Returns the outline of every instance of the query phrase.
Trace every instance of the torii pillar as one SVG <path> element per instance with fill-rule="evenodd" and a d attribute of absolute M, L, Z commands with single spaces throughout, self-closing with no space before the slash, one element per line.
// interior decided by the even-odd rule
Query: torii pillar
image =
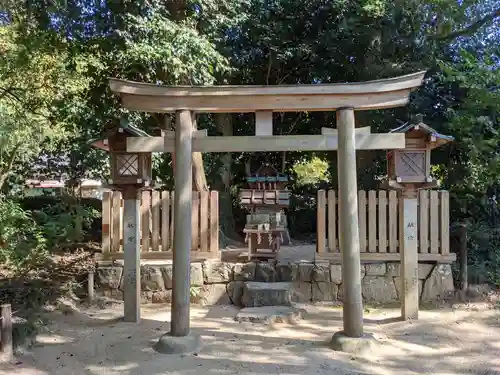
<path fill-rule="evenodd" d="M 195 351 L 201 344 L 201 337 L 190 332 L 190 257 L 192 241 L 191 232 L 192 202 L 192 148 L 193 128 L 191 111 L 185 110 L 178 110 L 176 114 L 175 147 L 175 168 L 174 173 L 175 185 L 174 210 L 176 217 L 174 224 L 173 269 L 173 277 L 171 312 L 171 327 L 169 332 L 161 337 L 154 347 L 157 351 L 168 354 L 174 354 Z"/>

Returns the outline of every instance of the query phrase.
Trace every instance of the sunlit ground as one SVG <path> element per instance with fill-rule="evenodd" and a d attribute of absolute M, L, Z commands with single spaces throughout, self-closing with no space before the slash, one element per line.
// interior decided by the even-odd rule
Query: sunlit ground
<path fill-rule="evenodd" d="M 66 315 L 50 313 L 51 324 L 48 332 L 39 335 L 33 348 L 18 360 L 23 363 L 2 368 L 0 374 L 36 375 L 59 374 L 145 374 L 201 374 L 205 375 L 226 374 L 286 374 L 290 375 L 321 374 L 427 374 L 439 375 L 460 374 L 500 374 L 500 312 L 482 304 L 470 309 L 422 311 L 419 320 L 412 323 L 397 321 L 398 309 L 371 309 L 365 316 L 365 329 L 379 340 L 378 348 L 367 356 L 359 357 L 332 351 L 325 344 L 342 325 L 341 309 L 330 306 L 305 306 L 308 312 L 305 319 L 294 325 L 263 326 L 256 324 L 234 322 L 236 309 L 229 307 L 192 308 L 192 326 L 194 331 L 202 336 L 204 344 L 198 354 L 171 356 L 156 353 L 151 347 L 161 335 L 169 329 L 169 306 L 144 307 L 142 321 L 139 325 L 120 322 L 121 306 L 104 310 L 93 309 Z"/>

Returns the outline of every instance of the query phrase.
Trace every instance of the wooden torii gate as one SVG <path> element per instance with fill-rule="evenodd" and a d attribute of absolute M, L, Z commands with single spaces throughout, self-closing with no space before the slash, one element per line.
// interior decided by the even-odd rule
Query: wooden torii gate
<path fill-rule="evenodd" d="M 401 149 L 405 147 L 405 135 L 397 133 L 372 134 L 364 129 L 355 131 L 355 111 L 381 109 L 403 106 L 408 103 L 410 93 L 421 85 L 425 71 L 399 77 L 359 83 L 268 86 L 164 86 L 113 79 L 109 80 L 111 90 L 120 95 L 122 104 L 128 109 L 149 112 L 176 112 L 175 135 L 170 132 L 163 137 L 136 137 L 127 139 L 126 152 L 175 152 L 175 196 L 174 201 L 175 223 L 173 255 L 173 282 L 171 331 L 160 340 L 167 340 L 168 352 L 187 350 L 198 342 L 190 333 L 190 261 L 191 235 L 192 175 L 192 152 L 224 152 L 327 151 L 338 151 L 339 200 L 343 285 L 343 336 L 349 338 L 363 338 L 363 318 L 357 197 L 356 150 Z M 273 135 L 272 112 L 329 111 L 337 111 L 337 131 L 323 131 L 323 135 Z M 255 112 L 256 124 L 254 136 L 208 136 L 202 131 L 193 131 L 193 114 L 202 112 Z M 135 281 L 140 270 L 139 257 L 139 241 L 134 240 L 124 245 L 125 259 L 124 272 L 126 281 L 129 273 Z M 140 283 L 132 287 L 125 287 L 125 303 L 132 307 L 130 314 L 138 314 Z M 137 235 L 137 213 L 125 214 L 124 230 L 128 231 L 124 238 Z M 403 299 L 410 295 L 419 295 L 403 288 Z M 125 207 L 138 207 L 132 204 Z"/>

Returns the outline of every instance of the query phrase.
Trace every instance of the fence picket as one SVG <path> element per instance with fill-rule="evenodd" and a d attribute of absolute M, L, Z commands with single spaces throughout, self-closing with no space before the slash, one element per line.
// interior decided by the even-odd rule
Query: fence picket
<path fill-rule="evenodd" d="M 318 253 L 322 253 L 325 252 L 326 233 L 325 229 L 326 223 L 326 194 L 325 190 L 318 190 L 317 195 L 317 235 L 316 244 Z"/>
<path fill-rule="evenodd" d="M 366 216 L 367 202 L 366 197 L 366 193 L 363 189 L 358 192 L 358 216 L 359 232 L 360 248 L 360 252 L 366 252 L 367 243 L 366 220 L 367 220 Z"/>
<path fill-rule="evenodd" d="M 377 220 L 377 198 L 376 191 L 370 190 L 368 193 L 368 229 L 369 233 L 368 238 L 368 252 L 377 252 Z"/>
<path fill-rule="evenodd" d="M 203 252 L 209 252 L 209 191 L 202 191 L 200 197 L 200 250 Z"/>
<path fill-rule="evenodd" d="M 429 253 L 429 190 L 419 190 L 419 222 L 418 226 L 419 234 L 419 253 Z"/>
<path fill-rule="evenodd" d="M 439 250 L 439 206 L 438 191 L 430 191 L 430 252 L 438 254 Z"/>
<path fill-rule="evenodd" d="M 440 191 L 440 203 L 441 209 L 440 214 L 441 232 L 440 230 L 441 240 L 441 249 L 440 253 L 443 255 L 448 255 L 450 251 L 449 244 L 450 239 L 449 226 L 449 191 Z"/>
<path fill-rule="evenodd" d="M 170 229 L 169 225 L 170 221 L 170 191 L 163 191 L 162 194 L 162 210 L 161 208 L 162 213 L 161 230 L 162 248 L 161 249 L 163 252 L 170 251 Z"/>
<path fill-rule="evenodd" d="M 383 253 L 387 252 L 387 198 L 386 191 L 379 191 L 378 208 L 378 252 Z"/>
<path fill-rule="evenodd" d="M 159 251 L 160 237 L 160 192 L 156 190 L 151 191 L 152 207 L 152 228 L 151 243 L 152 251 Z"/>
<path fill-rule="evenodd" d="M 192 215 L 191 219 L 192 233 L 192 250 L 198 250 L 199 248 L 199 203 L 200 199 L 199 198 L 199 194 L 197 191 L 193 191 L 192 206 Z"/>
<path fill-rule="evenodd" d="M 393 190 L 389 192 L 389 252 L 393 253 L 397 253 L 398 239 L 398 207 L 397 192 Z"/>
<path fill-rule="evenodd" d="M 328 218 L 328 252 L 337 252 L 337 243 L 336 232 L 337 234 L 336 227 L 336 195 L 334 190 L 328 190 L 328 202 L 327 206 Z"/>

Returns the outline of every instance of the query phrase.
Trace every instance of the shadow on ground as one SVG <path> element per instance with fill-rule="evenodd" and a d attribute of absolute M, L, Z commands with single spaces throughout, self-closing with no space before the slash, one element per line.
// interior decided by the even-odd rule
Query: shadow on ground
<path fill-rule="evenodd" d="M 305 319 L 293 325 L 266 326 L 249 323 L 238 323 L 233 320 L 237 310 L 232 307 L 192 308 L 192 330 L 202 336 L 204 345 L 198 353 L 170 356 L 157 353 L 151 348 L 159 337 L 169 330 L 168 306 L 144 307 L 143 313 L 144 318 L 140 324 L 124 323 L 120 318 L 121 304 L 104 310 L 93 308 L 67 315 L 56 313 L 49 314 L 52 322 L 48 327 L 49 331 L 38 336 L 35 347 L 19 360 L 24 363 L 9 368 L 2 374 L 15 373 L 19 375 L 75 374 L 140 374 L 144 375 L 171 374 L 217 375 L 224 374 L 250 374 L 254 375 L 275 374 L 301 375 L 312 374 L 432 374 L 437 375 L 460 374 L 500 374 L 500 328 L 498 311 L 485 308 L 477 310 L 446 310 L 421 312 L 421 320 L 411 323 L 399 321 L 397 310 L 370 310 L 365 319 L 366 331 L 373 333 L 380 343 L 375 351 L 362 358 L 330 350 L 326 344 L 334 332 L 341 329 L 341 310 L 326 306 L 306 306 L 308 313 Z"/>

